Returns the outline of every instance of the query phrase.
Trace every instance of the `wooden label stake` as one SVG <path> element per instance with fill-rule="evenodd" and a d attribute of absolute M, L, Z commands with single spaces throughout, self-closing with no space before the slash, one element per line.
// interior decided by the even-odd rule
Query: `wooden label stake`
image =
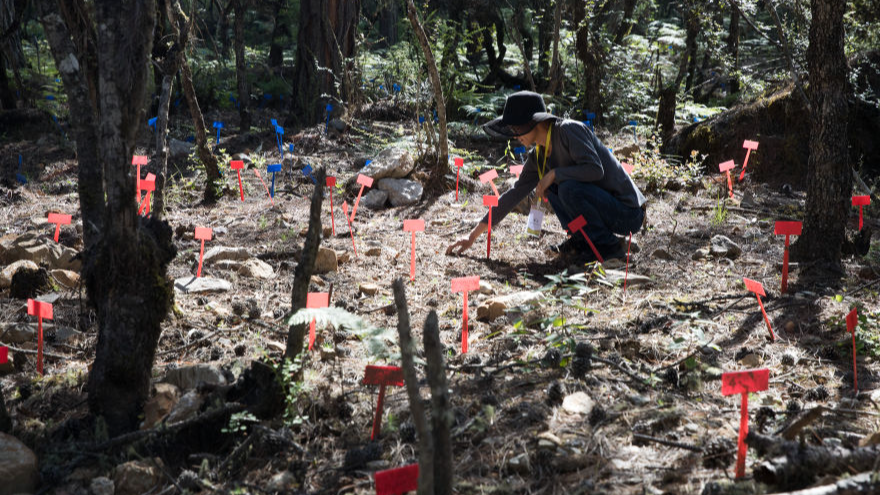
<path fill-rule="evenodd" d="M 28 299 L 27 303 L 28 313 L 29 315 L 38 317 L 38 345 L 37 366 L 37 370 L 40 375 L 43 375 L 43 327 L 42 323 L 43 319 L 53 319 L 53 307 L 50 303 Z"/>
<path fill-rule="evenodd" d="M 769 382 L 769 369 L 754 369 L 735 372 L 722 373 L 722 394 L 726 396 L 737 394 L 741 394 L 741 412 L 735 478 L 742 478 L 745 474 L 745 460 L 747 451 L 745 440 L 748 433 L 748 393 L 767 390 Z"/>
<path fill-rule="evenodd" d="M 212 239 L 212 229 L 205 227 L 196 227 L 195 230 L 194 238 L 201 241 L 199 263 L 196 277 L 199 278 L 201 274 L 203 264 L 203 260 L 205 241 L 208 241 Z"/>
<path fill-rule="evenodd" d="M 468 292 L 479 289 L 480 276 L 466 277 L 456 278 L 451 280 L 451 288 L 452 292 L 463 292 L 463 309 L 462 332 L 462 340 L 461 353 L 467 353 L 468 347 Z"/>
<path fill-rule="evenodd" d="M 755 293 L 760 308 L 771 337 L 771 341 L 775 341 L 775 335 L 773 331 L 768 317 L 762 302 L 761 296 L 767 296 L 761 283 L 747 278 L 743 278 L 747 290 Z"/>
<path fill-rule="evenodd" d="M 413 220 L 404 220 L 403 225 L 403 230 L 406 232 L 411 232 L 411 268 L 410 273 L 411 281 L 415 280 L 416 243 L 416 232 L 425 230 L 425 223 L 423 219 L 415 219 Z"/>
<path fill-rule="evenodd" d="M 404 379 L 402 369 L 396 366 L 379 366 L 367 365 L 365 371 L 363 382 L 366 385 L 380 385 L 376 411 L 374 417 L 371 435 L 371 440 L 377 440 L 380 434 L 384 403 L 385 389 L 386 386 L 404 386 Z"/>
<path fill-rule="evenodd" d="M 802 231 L 802 222 L 790 221 L 777 221 L 775 224 L 775 235 L 785 235 L 783 266 L 781 289 L 781 293 L 786 293 L 787 289 L 789 258 L 790 235 L 800 236 Z"/>
<path fill-rule="evenodd" d="M 743 181 L 747 165 L 750 155 L 751 151 L 759 149 L 758 148 L 759 143 L 756 141 L 744 140 L 743 147 L 747 149 L 747 153 L 744 161 L 740 177 L 739 178 L 739 182 Z"/>

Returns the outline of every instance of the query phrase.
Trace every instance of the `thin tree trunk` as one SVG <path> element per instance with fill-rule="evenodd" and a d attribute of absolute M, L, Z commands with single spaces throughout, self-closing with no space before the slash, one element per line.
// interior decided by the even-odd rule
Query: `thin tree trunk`
<path fill-rule="evenodd" d="M 559 49 L 562 13 L 562 0 L 556 0 L 554 19 L 553 42 L 551 65 L 549 72 L 549 86 L 547 92 L 554 95 L 563 90 L 564 82 L 562 76 L 562 71 L 559 58 Z"/>
<path fill-rule="evenodd" d="M 624 0 L 623 18 L 616 32 L 613 43 L 617 45 L 622 45 L 624 38 L 629 35 L 635 23 L 635 19 L 632 18 L 637 1 L 638 0 Z"/>
<path fill-rule="evenodd" d="M 325 172 L 323 168 L 318 168 L 314 173 L 316 184 L 311 200 L 308 228 L 302 252 L 298 263 L 294 270 L 293 284 L 291 298 L 291 311 L 295 312 L 306 307 L 309 284 L 313 273 L 322 235 L 321 208 L 323 198 L 325 178 Z M 286 343 L 285 358 L 293 361 L 303 350 L 306 330 L 309 324 L 305 323 L 290 326 Z M 297 379 L 301 379 L 302 369 L 297 370 Z"/>
<path fill-rule="evenodd" d="M 52 0 L 39 0 L 37 4 L 40 20 L 49 43 L 51 52 L 65 88 L 70 108 L 71 133 L 76 145 L 78 165 L 78 188 L 83 225 L 83 240 L 86 251 L 94 246 L 100 238 L 104 217 L 104 181 L 103 168 L 99 162 L 97 145 L 98 141 L 96 119 L 97 105 L 90 90 L 90 73 L 82 71 L 89 66 L 82 61 L 89 58 L 91 54 L 79 52 L 73 41 L 74 37 L 64 20 L 57 12 L 58 5 Z M 130 191 L 133 198 L 135 193 L 133 183 Z"/>
<path fill-rule="evenodd" d="M 439 142 L 437 162 L 431 173 L 431 180 L 439 182 L 448 170 L 448 141 L 445 100 L 439 75 L 433 54 L 425 32 L 418 18 L 418 14 L 413 0 L 407 0 L 407 15 L 409 19 L 425 57 L 428 73 L 432 84 L 439 123 Z"/>
<path fill-rule="evenodd" d="M 426 320 L 423 330 L 424 347 L 427 364 L 426 375 L 431 391 L 433 452 L 434 488 L 434 495 L 451 495 L 454 482 L 454 467 L 452 461 L 452 449 L 451 436 L 452 412 L 449 406 L 448 388 L 443 355 L 443 346 L 440 340 L 438 318 L 435 311 L 431 311 Z"/>
<path fill-rule="evenodd" d="M 411 334 L 410 317 L 407 306 L 404 281 L 398 277 L 392 285 L 395 303 L 397 309 L 399 344 L 401 351 L 401 366 L 404 376 L 405 386 L 410 406 L 411 416 L 418 436 L 419 454 L 419 471 L 418 494 L 434 494 L 434 460 L 433 437 L 426 418 L 424 405 L 419 390 L 419 382 L 414 363 L 414 356 L 417 351 Z"/>
<path fill-rule="evenodd" d="M 157 218 L 163 218 L 165 207 L 165 190 L 168 155 L 168 125 L 171 94 L 173 86 L 174 72 L 163 74 L 155 131 L 155 153 L 152 164 L 155 171 L 155 189 L 152 194 L 152 203 L 151 214 Z"/>
<path fill-rule="evenodd" d="M 727 50 L 732 62 L 731 76 L 729 80 L 730 88 L 731 93 L 736 93 L 740 91 L 740 82 L 738 74 L 739 68 L 739 45 L 740 29 L 739 24 L 740 14 L 738 9 L 732 7 L 730 14 L 729 28 L 727 40 Z"/>
<path fill-rule="evenodd" d="M 205 167 L 206 173 L 206 183 L 203 198 L 206 204 L 213 204 L 222 196 L 219 184 L 220 175 L 218 161 L 211 151 L 208 144 L 205 121 L 199 105 L 192 80 L 192 76 L 187 57 L 184 56 L 181 63 L 180 73 L 183 90 L 189 108 L 195 131 L 196 150 L 200 161 Z"/>
<path fill-rule="evenodd" d="M 520 53 L 523 60 L 523 69 L 525 78 L 529 86 L 528 90 L 535 91 L 536 87 L 530 67 L 530 61 L 527 56 L 519 30 L 519 26 L 516 20 L 522 16 L 521 11 L 514 14 L 511 22 L 507 24 L 511 38 L 512 38 Z"/>
<path fill-rule="evenodd" d="M 846 221 L 852 189 L 852 175 L 849 170 L 847 128 L 848 115 L 847 96 L 847 66 L 844 48 L 844 32 L 843 17 L 846 7 L 846 0 L 813 0 L 811 5 L 812 17 L 807 54 L 809 70 L 811 113 L 810 153 L 808 163 L 806 208 L 803 233 L 792 247 L 792 257 L 806 261 L 823 261 L 836 270 L 840 270 L 841 249 L 845 236 Z"/>
<path fill-rule="evenodd" d="M 584 80 L 583 85 L 585 109 L 596 114 L 596 122 L 602 122 L 603 108 L 601 96 L 602 80 L 604 75 L 605 57 L 600 43 L 591 31 L 591 23 L 587 17 L 586 3 L 578 1 L 573 6 L 573 20 L 576 27 L 575 36 L 576 53 L 584 68 Z"/>
<path fill-rule="evenodd" d="M 279 19 L 281 10 L 286 0 L 275 0 L 272 5 L 272 10 L 273 28 L 270 37 L 270 48 L 267 61 L 270 68 L 279 69 L 283 66 L 283 49 L 278 39 L 282 31 L 286 28 L 283 22 Z"/>
<path fill-rule="evenodd" d="M 674 132 L 675 122 L 675 112 L 677 104 L 677 95 L 682 82 L 686 75 L 690 57 L 693 56 L 692 50 L 696 47 L 696 37 L 700 29 L 699 18 L 692 3 L 683 3 L 682 8 L 682 16 L 685 24 L 686 34 L 686 48 L 679 61 L 678 73 L 673 81 L 667 86 L 662 86 L 662 77 L 660 77 L 658 68 L 658 78 L 660 87 L 657 119 L 656 124 L 660 130 L 662 143 L 668 141 Z"/>
<path fill-rule="evenodd" d="M 233 0 L 233 5 L 235 18 L 234 21 L 234 45 L 238 99 L 240 123 L 239 126 L 240 133 L 246 133 L 250 131 L 251 124 L 250 105 L 250 90 L 247 78 L 247 67 L 245 53 L 244 28 L 245 18 L 245 9 L 244 0 Z"/>

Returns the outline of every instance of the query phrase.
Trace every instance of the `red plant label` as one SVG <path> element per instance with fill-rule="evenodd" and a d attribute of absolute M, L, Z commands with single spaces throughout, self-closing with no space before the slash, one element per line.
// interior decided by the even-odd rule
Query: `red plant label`
<path fill-rule="evenodd" d="M 148 173 L 145 179 L 141 180 L 141 189 L 148 192 L 151 192 L 155 190 L 155 181 L 156 177 L 153 173 Z"/>
<path fill-rule="evenodd" d="M 483 205 L 485 206 L 494 207 L 498 206 L 498 196 L 490 195 L 484 195 L 483 198 Z"/>
<path fill-rule="evenodd" d="M 408 232 L 425 231 L 425 224 L 424 219 L 414 219 L 412 220 L 404 220 L 403 225 L 403 230 Z"/>
<path fill-rule="evenodd" d="M 308 293 L 307 296 L 306 308 L 324 308 L 329 306 L 329 293 Z"/>
<path fill-rule="evenodd" d="M 194 237 L 198 240 L 212 240 L 212 229 L 204 227 L 196 227 Z"/>
<path fill-rule="evenodd" d="M 454 159 L 454 163 L 456 167 L 462 167 L 463 165 L 463 158 L 461 157 L 457 157 Z"/>
<path fill-rule="evenodd" d="M 490 170 L 480 175 L 479 178 L 482 183 L 486 183 L 489 182 L 498 177 L 497 170 L 493 169 Z"/>
<path fill-rule="evenodd" d="M 744 140 L 743 145 L 743 147 L 749 150 L 757 150 L 759 145 L 758 141 Z"/>
<path fill-rule="evenodd" d="M 732 169 L 735 168 L 735 164 L 733 160 L 729 160 L 731 161 L 724 162 L 720 164 L 719 165 L 719 170 L 722 172 L 727 172 Z"/>
<path fill-rule="evenodd" d="M 634 166 L 626 162 L 621 162 L 622 167 L 628 175 L 631 175 L 633 170 L 634 170 Z"/>
<path fill-rule="evenodd" d="M 858 324 L 857 308 L 853 308 L 847 315 L 846 320 L 847 326 L 847 330 L 852 333 L 854 333 L 855 329 Z"/>
<path fill-rule="evenodd" d="M 148 162 L 148 157 L 144 155 L 134 155 L 132 158 L 132 165 L 146 165 Z"/>
<path fill-rule="evenodd" d="M 726 396 L 737 394 L 747 393 L 767 390 L 769 382 L 769 369 L 755 369 L 733 372 L 722 373 L 722 394 Z"/>
<path fill-rule="evenodd" d="M 404 467 L 375 472 L 376 495 L 402 495 L 408 492 L 415 492 L 418 488 L 418 477 L 419 473 L 418 464 L 412 464 Z"/>
<path fill-rule="evenodd" d="M 55 213 L 48 213 L 48 223 L 55 223 L 56 227 L 54 235 L 54 241 L 58 243 L 60 232 L 60 227 L 62 224 L 66 225 L 70 224 L 72 219 L 71 215 L 67 215 Z"/>
<path fill-rule="evenodd" d="M 374 179 L 368 176 L 362 174 L 358 174 L 357 181 L 357 183 L 363 186 L 369 187 L 373 187 L 372 186 Z"/>
<path fill-rule="evenodd" d="M 232 160 L 230 163 L 230 168 L 233 170 L 240 170 L 244 168 L 244 162 L 241 160 Z"/>
<path fill-rule="evenodd" d="M 870 205 L 871 201 L 870 196 L 866 195 L 860 196 L 852 196 L 852 206 L 866 206 Z"/>
<path fill-rule="evenodd" d="M 0 348 L 0 364 L 4 364 L 7 363 L 8 359 L 8 347 L 3 346 L 1 347 Z"/>
<path fill-rule="evenodd" d="M 332 176 L 328 176 L 327 178 L 326 176 L 326 186 L 329 187 L 334 187 L 336 184 L 336 177 Z"/>
<path fill-rule="evenodd" d="M 759 296 L 766 296 L 762 283 L 747 278 L 743 278 L 747 291 L 753 292 Z"/>
<path fill-rule="evenodd" d="M 451 280 L 451 288 L 452 292 L 466 292 L 475 290 L 479 289 L 480 276 L 472 276 L 468 277 L 455 278 Z"/>
<path fill-rule="evenodd" d="M 39 317 L 37 318 L 53 319 L 53 308 L 52 304 L 46 302 L 38 301 L 29 298 L 27 302 L 28 312 L 29 315 Z"/>
<path fill-rule="evenodd" d="M 400 386 L 404 386 L 404 376 L 401 368 L 396 366 L 381 366 L 367 365 L 365 369 L 363 384 L 368 385 L 379 385 Z"/>
<path fill-rule="evenodd" d="M 775 235 L 795 235 L 800 236 L 802 231 L 802 222 L 792 221 L 776 221 L 775 224 Z"/>

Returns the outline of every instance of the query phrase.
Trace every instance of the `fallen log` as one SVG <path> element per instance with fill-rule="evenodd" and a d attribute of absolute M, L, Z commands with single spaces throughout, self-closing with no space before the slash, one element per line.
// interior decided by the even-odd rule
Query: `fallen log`
<path fill-rule="evenodd" d="M 760 455 L 769 458 L 754 468 L 754 477 L 757 481 L 773 485 L 785 490 L 801 489 L 813 483 L 817 477 L 828 474 L 835 475 L 849 474 L 877 470 L 880 463 L 880 445 L 849 449 L 838 446 L 814 446 L 763 435 L 750 431 L 745 442 Z"/>

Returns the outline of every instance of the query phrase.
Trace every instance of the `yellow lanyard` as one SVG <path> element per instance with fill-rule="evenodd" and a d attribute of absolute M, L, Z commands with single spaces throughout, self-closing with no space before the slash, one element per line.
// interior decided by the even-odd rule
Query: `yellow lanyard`
<path fill-rule="evenodd" d="M 551 142 L 551 138 L 553 125 L 551 124 L 548 130 L 545 145 L 543 149 L 543 162 L 540 167 L 536 167 L 538 168 L 539 179 L 543 179 L 544 174 L 546 170 L 547 163 L 548 157 L 548 150 Z M 540 153 L 540 144 L 538 147 Z"/>

